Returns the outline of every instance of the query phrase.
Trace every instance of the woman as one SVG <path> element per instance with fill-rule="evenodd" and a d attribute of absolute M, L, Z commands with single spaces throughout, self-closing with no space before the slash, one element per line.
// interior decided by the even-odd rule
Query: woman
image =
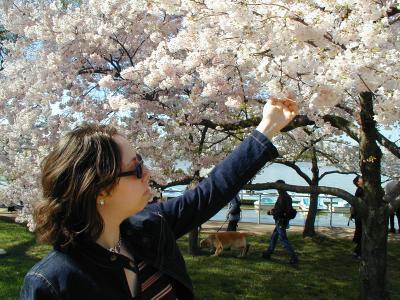
<path fill-rule="evenodd" d="M 39 240 L 53 245 L 54 249 L 27 273 L 21 292 L 21 299 L 193 299 L 193 289 L 183 258 L 176 244 L 177 239 L 206 221 L 227 204 L 267 161 L 279 155 L 269 139 L 292 120 L 299 110 L 294 101 L 287 99 L 282 101 L 271 100 L 265 105 L 262 120 L 256 129 L 195 188 L 172 200 L 145 206 L 151 196 L 148 184 L 150 175 L 141 157 L 115 129 L 106 126 L 84 125 L 67 134 L 44 160 L 42 170 L 43 201 L 35 210 L 34 217 L 37 225 L 36 229 Z"/>

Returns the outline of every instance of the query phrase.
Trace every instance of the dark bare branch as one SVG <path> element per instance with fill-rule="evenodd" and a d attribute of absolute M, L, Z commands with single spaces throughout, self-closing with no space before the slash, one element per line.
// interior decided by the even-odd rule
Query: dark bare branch
<path fill-rule="evenodd" d="M 156 182 L 152 180 L 150 181 L 150 185 L 155 188 L 163 190 L 169 187 L 171 187 L 181 185 L 188 185 L 194 180 L 198 180 L 199 178 L 199 177 L 195 175 L 196 176 L 188 176 L 184 178 L 170 182 L 166 184 L 159 184 Z M 200 178 L 201 181 L 204 178 Z"/>
<path fill-rule="evenodd" d="M 361 199 L 358 198 L 346 191 L 338 188 L 322 186 L 301 186 L 278 183 L 266 183 L 248 184 L 243 187 L 244 189 L 253 190 L 259 190 L 280 189 L 293 192 L 304 193 L 312 193 L 325 194 L 335 196 L 345 200 L 352 205 L 358 206 L 362 206 L 364 205 Z"/>
<path fill-rule="evenodd" d="M 84 74 L 94 74 L 92 73 L 101 74 L 111 74 L 116 71 L 110 69 L 96 68 L 92 68 L 91 67 L 87 68 L 83 68 L 80 70 L 78 72 L 79 75 Z"/>
<path fill-rule="evenodd" d="M 299 166 L 292 162 L 286 161 L 275 160 L 274 163 L 276 163 L 284 165 L 289 167 L 296 171 L 296 173 L 300 176 L 310 185 L 311 185 L 311 178 L 301 170 Z"/>
<path fill-rule="evenodd" d="M 349 174 L 359 175 L 355 172 L 350 172 L 334 171 L 328 171 L 326 172 L 325 172 L 322 174 L 321 175 L 319 178 L 319 180 L 322 180 L 322 178 L 328 175 L 333 174 L 340 174 L 351 175 Z"/>
<path fill-rule="evenodd" d="M 130 62 L 131 66 L 134 66 L 133 59 L 133 57 L 126 48 L 123 43 L 119 41 L 117 37 L 115 36 L 116 37 L 111 37 L 112 40 L 119 44 L 123 51 L 127 56 Z"/>
<path fill-rule="evenodd" d="M 198 123 L 193 123 L 190 125 L 203 125 L 215 129 L 218 127 L 222 128 L 223 131 L 233 131 L 257 126 L 262 119 L 259 117 L 255 117 L 250 119 L 237 121 L 237 122 L 222 124 L 218 124 L 210 120 L 204 119 Z M 344 118 L 338 116 L 332 115 L 326 115 L 321 117 L 324 121 L 330 123 L 334 127 L 342 131 L 359 144 L 359 128 L 350 121 Z M 311 120 L 305 115 L 297 115 L 294 120 L 281 130 L 283 132 L 287 132 L 299 127 L 302 127 L 311 125 L 315 125 L 315 122 Z M 400 159 L 400 148 L 396 144 L 385 137 L 378 132 L 377 141 L 394 155 Z"/>
<path fill-rule="evenodd" d="M 201 139 L 199 145 L 198 152 L 199 156 L 202 152 L 204 144 L 206 138 L 207 130 L 208 132 L 208 128 L 209 127 L 205 126 L 204 127 L 201 134 Z"/>

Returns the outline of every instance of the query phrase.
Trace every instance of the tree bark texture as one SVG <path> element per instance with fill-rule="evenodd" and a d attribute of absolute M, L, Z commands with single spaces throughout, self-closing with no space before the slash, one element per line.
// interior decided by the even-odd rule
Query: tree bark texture
<path fill-rule="evenodd" d="M 199 250 L 198 239 L 199 234 L 198 227 L 190 232 L 189 233 L 189 238 L 188 236 L 189 242 L 189 253 L 192 255 L 197 255 L 199 254 Z"/>
<path fill-rule="evenodd" d="M 315 236 L 315 221 L 317 213 L 318 207 L 318 193 L 316 192 L 319 182 L 319 171 L 317 157 L 315 147 L 311 147 L 312 155 L 312 177 L 310 186 L 312 191 L 310 194 L 310 203 L 305 224 L 303 231 L 303 237 L 307 236 L 311 237 Z"/>
<path fill-rule="evenodd" d="M 378 133 L 374 119 L 373 104 L 373 96 L 371 92 L 365 92 L 360 95 L 361 110 L 360 115 L 361 126 L 360 135 L 360 168 L 364 183 L 364 193 L 362 198 L 363 202 L 356 206 L 357 211 L 361 212 L 362 224 L 362 255 L 360 273 L 361 271 L 361 299 L 376 300 L 389 299 L 387 288 L 387 232 L 388 206 L 383 200 L 383 190 L 381 186 L 381 160 L 382 154 L 380 149 L 377 144 Z"/>

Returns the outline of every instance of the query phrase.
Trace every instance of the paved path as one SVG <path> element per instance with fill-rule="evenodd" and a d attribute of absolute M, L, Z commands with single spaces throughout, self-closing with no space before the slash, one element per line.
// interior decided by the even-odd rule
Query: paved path
<path fill-rule="evenodd" d="M 1 209 L 0 212 L 0 220 L 10 221 L 14 221 L 15 220 L 16 214 L 14 213 L 10 213 L 5 211 L 5 209 Z"/>
<path fill-rule="evenodd" d="M 352 239 L 354 234 L 354 228 L 338 227 L 332 227 L 334 228 L 320 226 L 316 230 L 319 234 L 335 239 Z M 270 235 L 274 229 L 275 226 L 270 224 L 259 224 L 255 223 L 239 222 L 238 225 L 238 231 L 254 232 L 257 235 Z M 227 224 L 222 221 L 208 221 L 202 225 L 202 232 L 215 232 L 219 230 L 222 225 L 222 230 L 226 230 Z M 291 225 L 287 232 L 296 232 L 301 233 L 303 230 L 303 226 L 293 226 Z M 394 234 L 389 234 L 389 240 L 392 241 L 393 240 L 400 241 L 400 233 Z"/>

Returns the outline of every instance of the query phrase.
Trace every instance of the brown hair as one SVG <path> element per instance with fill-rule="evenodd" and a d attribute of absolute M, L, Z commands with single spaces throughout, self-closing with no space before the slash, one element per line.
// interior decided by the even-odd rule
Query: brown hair
<path fill-rule="evenodd" d="M 110 192 L 117 182 L 121 163 L 121 155 L 118 146 L 112 137 L 118 133 L 114 127 L 103 125 L 84 124 L 69 132 L 55 145 L 53 149 L 42 162 L 42 170 L 41 181 L 43 192 L 43 198 L 35 208 L 33 213 L 38 240 L 45 243 L 49 243 L 58 248 L 67 248 L 74 244 L 76 237 L 84 237 L 96 241 L 103 229 L 103 221 L 97 210 L 96 199 L 101 191 Z"/>

